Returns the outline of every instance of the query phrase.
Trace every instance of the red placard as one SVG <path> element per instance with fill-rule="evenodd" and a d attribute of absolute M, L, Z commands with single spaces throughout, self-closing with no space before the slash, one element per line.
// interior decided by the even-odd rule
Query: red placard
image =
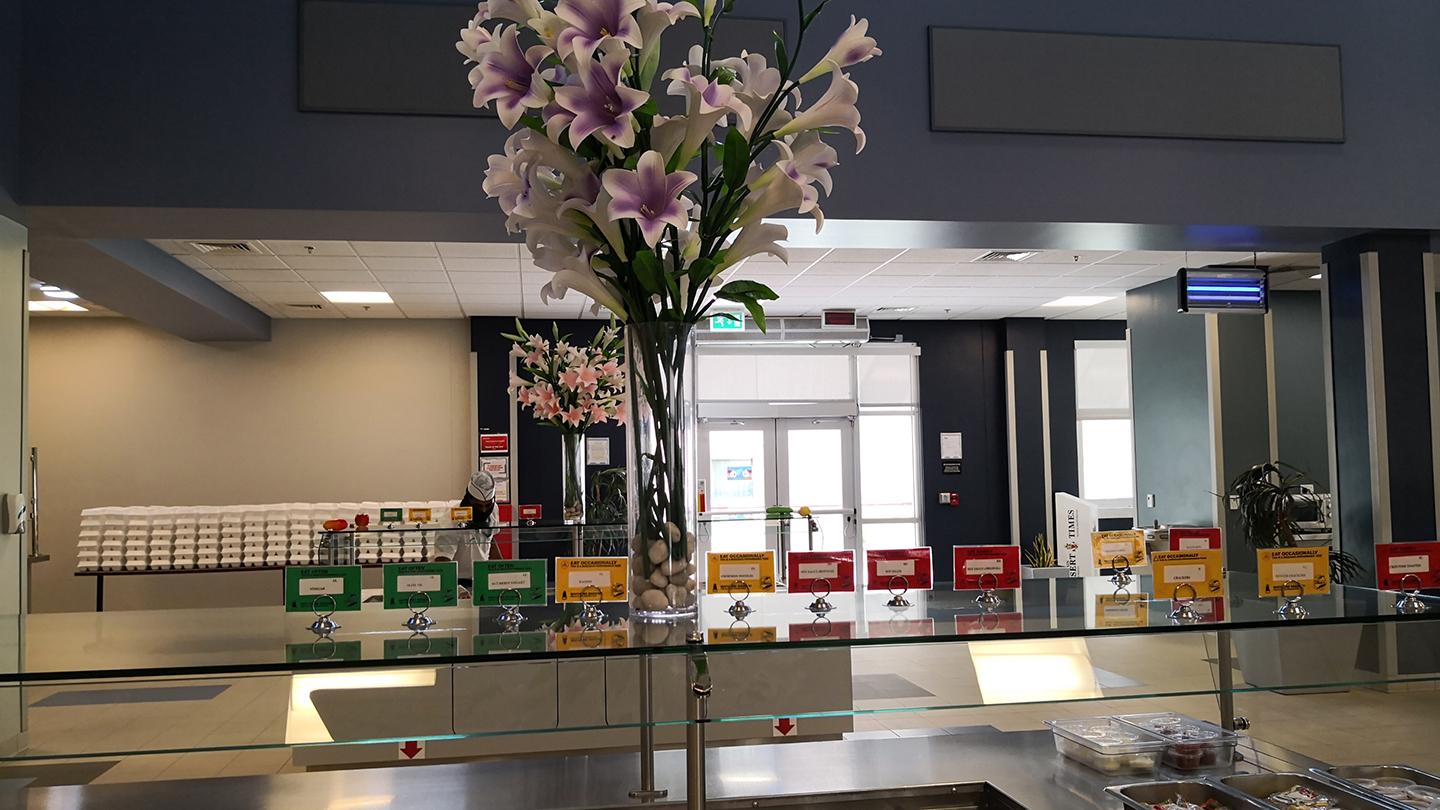
<path fill-rule="evenodd" d="M 484 434 L 480 436 L 480 453 L 509 453 L 509 438 L 508 434 Z"/>
<path fill-rule="evenodd" d="M 787 556 L 788 590 L 792 593 L 825 593 L 828 585 L 829 592 L 842 593 L 855 591 L 855 552 L 850 550 L 840 551 L 791 551 Z"/>
<path fill-rule="evenodd" d="M 1400 590 L 1422 588 L 1440 588 L 1440 543 L 1434 542 L 1383 543 L 1376 545 L 1378 587 L 1385 590 Z M 1420 581 L 1409 577 L 1413 575 Z"/>
<path fill-rule="evenodd" d="M 1194 600 L 1191 604 L 1192 609 L 1201 617 L 1203 622 L 1220 622 L 1225 620 L 1226 610 L 1226 597 L 1202 597 Z"/>
<path fill-rule="evenodd" d="M 1019 633 L 1023 628 L 1023 618 L 1021 613 L 1014 612 L 1004 613 L 980 613 L 965 615 L 956 615 L 955 620 L 955 631 L 957 635 L 996 633 Z"/>
<path fill-rule="evenodd" d="M 540 520 L 542 516 L 542 505 L 536 504 L 520 505 L 518 509 L 520 520 Z"/>
<path fill-rule="evenodd" d="M 853 638 L 854 622 L 850 621 L 831 621 L 823 617 L 818 617 L 815 621 L 803 623 L 790 624 L 788 637 L 792 641 L 803 640 L 848 639 Z"/>
<path fill-rule="evenodd" d="M 1170 551 L 1192 551 L 1221 548 L 1221 536 L 1219 528 L 1185 527 L 1172 527 L 1169 532 Z"/>
<path fill-rule="evenodd" d="M 1020 587 L 1020 549 L 1016 546 L 953 546 L 954 590 L 999 589 L 1012 589 Z"/>
<path fill-rule="evenodd" d="M 908 591 L 931 590 L 933 586 L 933 571 L 931 551 L 929 547 L 867 551 L 867 591 L 890 591 L 892 583 L 898 588 L 902 579 Z"/>

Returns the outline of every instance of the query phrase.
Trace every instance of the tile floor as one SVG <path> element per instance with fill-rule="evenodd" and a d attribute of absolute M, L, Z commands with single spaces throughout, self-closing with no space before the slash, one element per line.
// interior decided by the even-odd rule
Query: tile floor
<path fill-rule="evenodd" d="M 1217 698 L 1203 693 L 1215 687 L 1214 636 L 1199 633 L 1036 642 L 1007 642 L 855 648 L 852 652 L 853 677 L 860 685 L 854 734 L 867 737 L 962 734 L 987 725 L 1005 731 L 1043 728 L 1044 719 L 1167 710 L 1218 720 Z M 80 706 L 34 705 L 56 693 L 54 687 L 28 689 L 31 752 L 163 752 L 114 757 L 116 764 L 93 780 L 98 783 L 284 773 L 297 770 L 284 743 L 290 695 L 288 675 L 170 681 L 165 686 L 228 686 L 210 699 L 104 703 Z M 1399 761 L 1440 772 L 1440 693 L 1431 682 L 1389 692 L 1363 687 L 1335 693 L 1285 695 L 1261 690 L 1236 694 L 1236 712 L 1252 720 L 1254 736 L 1326 762 L 1356 764 Z M 196 747 L 235 749 L 182 753 Z M 1149 698 L 1161 683 L 1168 696 Z M 101 690 L 104 685 L 88 684 L 74 689 Z"/>

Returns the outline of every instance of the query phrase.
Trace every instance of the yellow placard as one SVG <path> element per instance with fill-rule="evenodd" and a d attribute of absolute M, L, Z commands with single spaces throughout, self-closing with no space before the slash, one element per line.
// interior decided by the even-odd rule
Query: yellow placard
<path fill-rule="evenodd" d="M 1220 549 L 1205 549 L 1184 551 L 1157 551 L 1150 555 L 1155 591 L 1160 598 L 1201 598 L 1225 595 L 1222 553 Z"/>
<path fill-rule="evenodd" d="M 625 602 L 628 597 L 628 559 L 623 557 L 568 558 L 560 556 L 555 563 L 555 585 L 556 603 L 605 602 Z"/>
<path fill-rule="evenodd" d="M 1132 567 L 1144 566 L 1147 561 L 1146 547 L 1143 529 L 1114 531 L 1092 532 L 1091 537 L 1093 560 L 1097 568 L 1114 568 L 1121 558 Z"/>
<path fill-rule="evenodd" d="M 450 510 L 450 521 L 460 523 L 467 523 L 473 520 L 473 507 L 452 507 Z"/>
<path fill-rule="evenodd" d="M 723 628 L 708 628 L 707 633 L 707 643 L 715 644 L 773 643 L 778 639 L 778 629 L 772 626 L 756 627 L 741 624 L 735 627 Z"/>
<path fill-rule="evenodd" d="M 432 509 L 428 508 L 407 508 L 408 519 L 407 522 L 421 524 L 432 522 Z"/>
<path fill-rule="evenodd" d="M 1257 550 L 1259 595 L 1263 597 L 1296 596 L 1331 593 L 1329 557 L 1329 547 L 1279 548 Z M 1291 583 L 1298 583 L 1298 589 Z"/>
<path fill-rule="evenodd" d="M 1149 622 L 1149 594 L 1121 592 L 1115 594 L 1095 595 L 1095 623 L 1097 627 L 1112 628 L 1145 627 Z"/>
<path fill-rule="evenodd" d="M 605 629 L 562 631 L 556 634 L 554 649 L 558 651 L 565 651 L 591 649 L 618 649 L 629 648 L 629 629 L 621 628 L 619 629 Z"/>
<path fill-rule="evenodd" d="M 756 552 L 711 552 L 707 554 L 708 591 L 713 594 L 727 594 L 738 597 L 751 593 L 775 593 L 775 551 L 760 551 Z"/>

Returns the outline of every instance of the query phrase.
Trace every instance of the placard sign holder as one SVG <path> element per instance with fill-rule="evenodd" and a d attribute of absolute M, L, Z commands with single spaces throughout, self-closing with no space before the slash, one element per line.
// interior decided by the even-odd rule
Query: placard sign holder
<path fill-rule="evenodd" d="M 1173 623 L 1185 625 L 1203 622 L 1203 617 L 1193 609 L 1193 604 L 1198 595 L 1196 589 L 1192 583 L 1184 582 L 1176 586 L 1172 600 L 1175 606 L 1169 616 Z M 1181 593 L 1184 588 L 1189 590 L 1188 596 L 1182 597 Z"/>
<path fill-rule="evenodd" d="M 336 610 L 336 601 L 333 595 L 323 594 L 315 597 L 311 604 L 316 618 L 309 628 L 310 630 L 323 638 L 327 637 L 342 626 L 332 618 Z"/>
<path fill-rule="evenodd" d="M 791 592 L 809 593 L 816 598 L 805 608 L 810 612 L 822 615 L 837 609 L 827 598 L 835 592 L 849 593 L 855 591 L 855 553 L 851 550 L 837 551 L 792 551 L 787 557 L 788 581 Z"/>
<path fill-rule="evenodd" d="M 905 596 L 912 590 L 930 590 L 933 586 L 933 565 L 930 547 L 918 547 L 905 549 L 867 550 L 867 590 L 873 591 L 882 590 L 890 592 L 891 598 L 884 605 L 896 610 L 901 610 L 914 606 Z"/>
<path fill-rule="evenodd" d="M 1401 582 L 1402 599 L 1397 600 L 1396 607 L 1397 612 L 1408 615 L 1414 615 L 1426 612 L 1428 608 L 1420 597 L 1420 590 L 1422 583 L 1421 577 L 1412 573 L 1403 575 Z"/>
<path fill-rule="evenodd" d="M 1306 619 L 1309 615 L 1308 609 L 1301 604 L 1305 591 L 1303 584 L 1295 580 L 1287 580 L 1279 586 L 1279 594 L 1285 601 L 1283 605 L 1274 612 L 1283 619 L 1290 620 Z"/>

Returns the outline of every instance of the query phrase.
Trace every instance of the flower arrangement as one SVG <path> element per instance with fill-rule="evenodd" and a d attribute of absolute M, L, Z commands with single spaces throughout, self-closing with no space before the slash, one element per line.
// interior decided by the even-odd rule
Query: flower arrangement
<path fill-rule="evenodd" d="M 856 84 L 845 70 L 882 54 L 864 19 L 852 20 L 829 49 L 807 69 L 797 62 L 813 24 L 829 0 L 796 0 L 799 24 L 793 44 L 776 34 L 772 58 L 748 51 L 724 59 L 712 53 L 717 28 L 735 0 L 486 0 L 461 33 L 457 48 L 466 57 L 475 107 L 494 107 L 502 124 L 512 132 L 501 154 L 490 155 L 482 188 L 500 204 L 509 232 L 523 233 L 533 263 L 553 274 L 540 293 L 544 302 L 576 290 L 625 324 L 632 408 L 631 535 L 633 609 L 646 618 L 678 618 L 695 613 L 697 598 L 692 488 L 695 409 L 693 399 L 693 328 L 719 300 L 739 305 L 765 330 L 764 304 L 778 295 L 763 283 L 737 277 L 737 267 L 748 257 L 766 254 L 787 262 L 788 229 L 770 219 L 792 210 L 824 226 L 820 200 L 831 193 L 838 153 L 825 139 L 841 129 L 852 134 L 857 155 L 865 146 Z M 661 67 L 661 41 L 670 29 L 688 18 L 698 21 L 698 35 L 683 64 Z M 663 116 L 659 106 L 659 90 L 683 100 L 683 113 Z M 544 398 L 535 412 L 557 416 L 543 388 L 526 396 Z M 827 87 L 807 104 L 810 83 L 828 77 Z"/>
<path fill-rule="evenodd" d="M 613 324 L 599 331 L 587 346 L 571 344 L 569 335 L 561 335 L 557 324 L 552 323 L 552 337 L 549 341 L 541 335 L 528 333 L 517 319 L 516 334 L 502 335 L 512 341 L 511 355 L 517 359 L 518 370 L 510 379 L 509 391 L 519 404 L 531 410 L 535 419 L 567 433 L 581 434 L 591 426 L 611 421 L 624 424 L 627 417 L 626 377 L 623 362 L 623 342 L 618 327 Z"/>
<path fill-rule="evenodd" d="M 511 355 L 517 360 L 517 370 L 510 378 L 509 392 L 522 407 L 529 408 L 537 421 L 557 428 L 562 433 L 563 465 L 562 512 L 565 521 L 578 522 L 585 518 L 585 463 L 582 440 L 583 434 L 589 427 L 611 421 L 622 424 L 626 423 L 628 407 L 622 336 L 614 322 L 598 331 L 588 345 L 575 345 L 552 321 L 550 338 L 528 333 L 517 318 L 516 333 L 503 335 L 512 341 Z"/>

